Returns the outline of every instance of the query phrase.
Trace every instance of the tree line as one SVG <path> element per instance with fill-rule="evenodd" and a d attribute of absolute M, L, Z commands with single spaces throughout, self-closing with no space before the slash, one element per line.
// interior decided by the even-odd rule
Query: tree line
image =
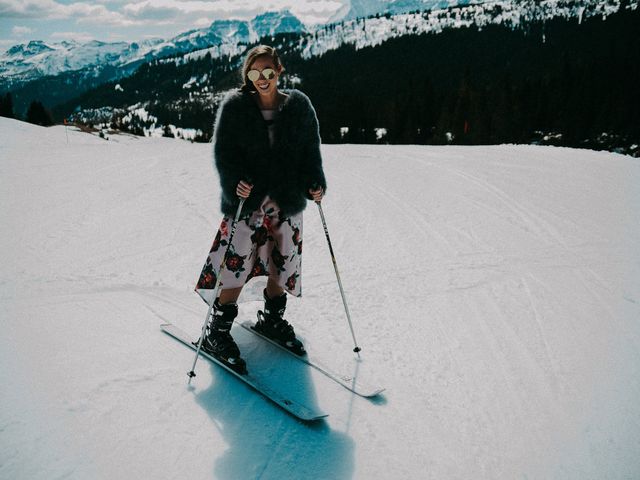
<path fill-rule="evenodd" d="M 27 110 L 24 120 L 27 122 L 43 126 L 50 126 L 54 124 L 54 121 L 51 112 L 44 106 L 42 102 L 33 100 Z M 0 117 L 13 118 L 19 119 L 14 110 L 12 94 L 8 92 L 3 95 L 0 95 Z"/>
<path fill-rule="evenodd" d="M 523 29 L 513 30 L 496 25 L 447 30 L 441 33 L 391 39 L 379 46 L 357 50 L 347 46 L 319 57 L 297 62 L 289 67 L 303 78 L 302 87 L 314 101 L 322 125 L 323 141 L 357 143 L 478 144 L 547 142 L 573 146 L 616 148 L 616 142 L 637 146 L 640 142 L 640 62 L 640 11 L 623 11 L 606 18 L 594 17 L 583 21 L 558 19 L 528 24 Z M 384 127 L 384 136 L 376 136 L 376 128 Z"/>

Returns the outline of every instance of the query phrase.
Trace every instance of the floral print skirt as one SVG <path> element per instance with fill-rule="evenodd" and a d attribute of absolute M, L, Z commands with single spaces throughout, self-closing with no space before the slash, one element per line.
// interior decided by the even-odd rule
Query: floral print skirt
<path fill-rule="evenodd" d="M 284 216 L 275 202 L 268 195 L 256 210 L 241 217 L 238 221 L 232 243 L 229 247 L 221 280 L 220 290 L 241 287 L 254 277 L 267 276 L 273 279 L 290 294 L 300 297 L 301 293 L 302 216 L 302 212 L 289 216 Z M 212 303 L 218 270 L 227 249 L 233 218 L 224 216 L 197 283 L 196 290 L 206 303 Z"/>

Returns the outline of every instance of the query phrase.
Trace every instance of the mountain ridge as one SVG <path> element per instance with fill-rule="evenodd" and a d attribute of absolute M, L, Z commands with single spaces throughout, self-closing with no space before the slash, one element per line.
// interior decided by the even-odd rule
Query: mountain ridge
<path fill-rule="evenodd" d="M 73 40 L 52 43 L 36 40 L 12 46 L 0 56 L 0 74 L 4 78 L 0 82 L 0 90 L 14 88 L 21 84 L 44 76 L 55 75 L 82 69 L 101 69 L 108 66 L 121 68 L 126 75 L 139 64 L 159 58 L 182 54 L 216 45 L 249 43 L 254 42 L 265 36 L 294 31 L 302 33 L 308 31 L 303 23 L 287 9 L 280 11 L 270 11 L 256 16 L 250 20 L 241 20 L 227 19 L 214 21 L 209 27 L 183 32 L 167 40 L 159 39 L 125 42 L 105 42 L 97 40 L 81 43 Z"/>

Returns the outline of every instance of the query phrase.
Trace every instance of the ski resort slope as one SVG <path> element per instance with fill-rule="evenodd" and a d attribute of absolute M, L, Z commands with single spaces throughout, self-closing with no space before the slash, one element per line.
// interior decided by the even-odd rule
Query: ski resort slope
<path fill-rule="evenodd" d="M 292 397 L 329 414 L 327 420 L 308 425 L 297 420 L 218 367 L 200 359 L 191 387 L 186 384 L 194 353 L 160 331 L 160 323 L 171 322 L 198 337 L 207 308 L 193 290 L 220 220 L 218 179 L 211 166 L 211 146 L 169 139 L 113 136 L 107 141 L 73 130 L 59 126 L 46 129 L 0 117 L 0 326 L 0 479 L 82 479 L 143 478 L 168 479 L 640 479 L 640 164 L 637 159 L 609 153 L 561 148 L 511 145 L 471 147 L 324 145 L 322 149 L 329 186 L 323 205 L 362 357 L 357 361 L 317 208 L 310 202 L 304 216 L 303 299 L 290 298 L 287 315 L 311 353 L 340 371 L 387 387 L 374 401 L 361 398 L 234 326 L 249 368 Z M 254 320 L 262 283 L 247 286 L 240 307 L 240 321 Z"/>

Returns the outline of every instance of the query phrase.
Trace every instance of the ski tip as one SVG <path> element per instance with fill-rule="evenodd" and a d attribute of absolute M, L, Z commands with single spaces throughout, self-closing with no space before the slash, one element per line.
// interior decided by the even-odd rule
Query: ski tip
<path fill-rule="evenodd" d="M 360 396 L 364 397 L 365 398 L 375 398 L 382 394 L 387 389 L 383 388 L 379 388 L 375 390 L 374 391 L 360 394 Z"/>
<path fill-rule="evenodd" d="M 299 419 L 303 421 L 308 423 L 321 421 L 329 417 L 329 414 L 321 413 L 312 416 L 304 417 L 298 416 Z"/>

